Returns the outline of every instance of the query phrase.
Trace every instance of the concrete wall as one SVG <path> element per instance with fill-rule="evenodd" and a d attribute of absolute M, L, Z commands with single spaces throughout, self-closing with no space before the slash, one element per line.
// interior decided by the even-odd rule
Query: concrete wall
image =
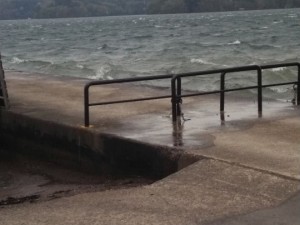
<path fill-rule="evenodd" d="M 114 175 L 121 175 L 122 173 L 139 175 L 160 178 L 164 177 L 178 170 L 178 164 L 181 154 L 181 150 L 179 149 L 147 144 L 145 143 L 98 132 L 91 128 L 76 127 L 54 122 L 33 118 L 29 116 L 16 113 L 10 111 L 0 110 L 0 135 L 1 145 L 7 150 L 29 155 L 71 167 L 92 172 L 102 173 Z"/>

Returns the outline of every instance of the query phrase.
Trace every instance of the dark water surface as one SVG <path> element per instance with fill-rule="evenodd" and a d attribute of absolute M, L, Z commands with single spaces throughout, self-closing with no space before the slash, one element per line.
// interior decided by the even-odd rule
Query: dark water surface
<path fill-rule="evenodd" d="M 0 49 L 4 57 L 4 65 L 6 69 L 40 73 L 79 77 L 94 79 L 109 79 L 204 70 L 223 67 L 284 62 L 300 61 L 300 41 L 300 9 L 285 9 L 282 10 L 248 11 L 216 13 L 164 15 L 152 15 L 88 18 L 60 19 L 34 20 L 0 21 Z M 211 90 L 219 87 L 219 77 L 206 77 L 200 80 L 189 79 L 184 82 L 184 90 Z M 264 71 L 264 83 L 293 80 L 296 76 L 294 68 Z M 256 79 L 251 73 L 245 77 L 231 77 L 234 81 L 229 83 L 232 87 L 254 84 Z M 268 92 L 276 97 L 291 91 L 285 87 L 270 88 Z M 149 85 L 160 86 L 170 86 L 168 81 L 153 82 Z"/>

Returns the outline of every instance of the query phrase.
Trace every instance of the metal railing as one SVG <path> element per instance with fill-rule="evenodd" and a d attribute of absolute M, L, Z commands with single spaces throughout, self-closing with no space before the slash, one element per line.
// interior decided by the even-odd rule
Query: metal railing
<path fill-rule="evenodd" d="M 177 74 L 161 75 L 132 78 L 98 81 L 92 81 L 86 84 L 84 88 L 84 123 L 87 128 L 90 124 L 89 107 L 94 106 L 113 104 L 134 102 L 152 100 L 171 98 L 172 106 L 172 119 L 175 123 L 182 114 L 181 109 L 182 98 L 204 95 L 215 94 L 220 94 L 220 105 L 221 119 L 224 119 L 225 99 L 225 93 L 229 92 L 253 89 L 257 89 L 258 95 L 257 94 L 258 112 L 261 117 L 262 113 L 262 88 L 287 85 L 297 85 L 297 99 L 295 104 L 300 105 L 300 63 L 294 62 L 296 63 L 286 63 L 260 66 L 256 65 L 220 69 L 194 72 Z M 159 80 L 164 79 L 171 79 L 171 94 L 153 97 L 139 98 L 130 99 L 114 101 L 98 102 L 90 103 L 89 92 L 90 87 L 110 84 L 129 83 L 142 81 Z M 181 79 L 185 77 L 190 77 L 203 76 L 205 75 L 220 75 L 220 90 L 208 91 L 182 95 L 182 84 Z M 282 68 L 284 67 L 298 67 L 298 77 L 297 81 L 280 83 L 263 85 L 262 82 L 262 70 L 277 68 Z M 237 88 L 225 89 L 225 76 L 229 73 L 245 72 L 246 71 L 256 71 L 257 75 L 257 85 Z"/>
<path fill-rule="evenodd" d="M 297 97 L 296 104 L 300 106 L 300 63 L 295 62 L 293 63 L 287 63 L 267 65 L 260 66 L 256 65 L 239 67 L 228 68 L 222 69 L 212 70 L 197 72 L 193 74 L 180 74 L 174 75 L 171 81 L 172 97 L 172 119 L 174 123 L 177 119 L 177 117 L 181 116 L 181 109 L 180 105 L 183 97 L 190 97 L 203 95 L 216 94 L 220 93 L 220 105 L 221 119 L 224 120 L 225 97 L 225 93 L 229 92 L 253 89 L 257 89 L 258 95 L 257 93 L 258 113 L 261 117 L 263 108 L 262 105 L 262 88 L 278 86 L 289 85 L 293 84 L 298 86 L 297 91 Z M 181 78 L 188 77 L 202 76 L 209 75 L 220 75 L 220 90 L 201 92 L 189 94 L 181 95 Z M 297 81 L 289 82 L 285 82 L 272 84 L 262 85 L 262 70 L 277 68 L 282 68 L 284 67 L 298 67 L 298 77 Z M 247 71 L 257 71 L 257 85 L 244 87 L 239 88 L 225 89 L 225 76 L 229 73 L 244 72 Z"/>
<path fill-rule="evenodd" d="M 142 77 L 130 78 L 111 80 L 96 81 L 92 81 L 86 84 L 84 88 L 84 123 L 86 128 L 90 125 L 89 120 L 90 122 L 89 113 L 89 107 L 94 106 L 106 105 L 111 104 L 125 103 L 142 101 L 153 100 L 171 98 L 171 95 L 158 96 L 154 97 L 140 98 L 131 99 L 115 101 L 98 102 L 92 103 L 89 102 L 89 91 L 90 87 L 95 86 L 105 85 L 109 84 L 130 83 L 142 81 L 158 80 L 169 79 L 170 79 L 174 76 L 172 74 L 168 75 L 162 75 L 152 76 Z"/>

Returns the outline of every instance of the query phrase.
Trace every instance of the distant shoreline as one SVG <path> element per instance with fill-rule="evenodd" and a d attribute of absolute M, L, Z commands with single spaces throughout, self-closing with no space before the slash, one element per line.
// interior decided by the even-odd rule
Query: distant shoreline
<path fill-rule="evenodd" d="M 212 11 L 208 11 L 188 12 L 183 12 L 163 13 L 145 13 L 131 14 L 103 15 L 97 15 L 93 16 L 89 15 L 85 16 L 75 16 L 55 17 L 34 17 L 14 18 L 4 18 L 4 19 L 0 17 L 0 21 L 21 20 L 38 20 L 59 19 L 69 19 L 84 18 L 88 18 L 109 17 L 113 17 L 134 16 L 142 16 L 163 15 L 171 15 L 192 14 L 199 14 L 216 13 L 220 13 L 241 12 L 261 11 L 276 10 L 283 10 L 300 9 L 300 5 L 299 7 L 278 8 L 274 8 L 256 9 L 247 9 L 243 8 L 235 10 L 231 10 L 217 11 L 219 10 Z"/>

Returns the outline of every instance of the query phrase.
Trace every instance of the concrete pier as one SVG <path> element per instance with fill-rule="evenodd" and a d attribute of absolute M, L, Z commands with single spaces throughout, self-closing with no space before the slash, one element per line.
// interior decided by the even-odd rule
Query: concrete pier
<path fill-rule="evenodd" d="M 104 170 L 123 172 L 158 179 L 152 184 L 139 187 L 83 193 L 53 200 L 34 203 L 26 203 L 0 208 L 1 224 L 167 224 L 300 224 L 300 218 L 296 217 L 295 208 L 300 208 L 299 196 L 300 182 L 300 108 L 284 101 L 279 102 L 265 99 L 263 118 L 258 118 L 255 100 L 228 96 L 226 106 L 225 123 L 221 123 L 218 108 L 218 96 L 213 96 L 184 99 L 183 109 L 186 118 L 191 119 L 179 124 L 172 124 L 170 116 L 170 99 L 91 108 L 91 128 L 83 128 L 83 87 L 86 80 L 78 79 L 51 77 L 13 72 L 9 72 L 6 76 L 10 99 L 11 109 L 0 113 L 1 142 L 9 149 L 24 148 L 33 154 L 39 153 L 47 159 L 75 168 L 80 166 L 85 171 Z M 170 93 L 165 89 L 155 89 L 143 86 L 111 85 L 91 90 L 91 100 L 111 100 L 135 96 L 144 97 Z"/>

